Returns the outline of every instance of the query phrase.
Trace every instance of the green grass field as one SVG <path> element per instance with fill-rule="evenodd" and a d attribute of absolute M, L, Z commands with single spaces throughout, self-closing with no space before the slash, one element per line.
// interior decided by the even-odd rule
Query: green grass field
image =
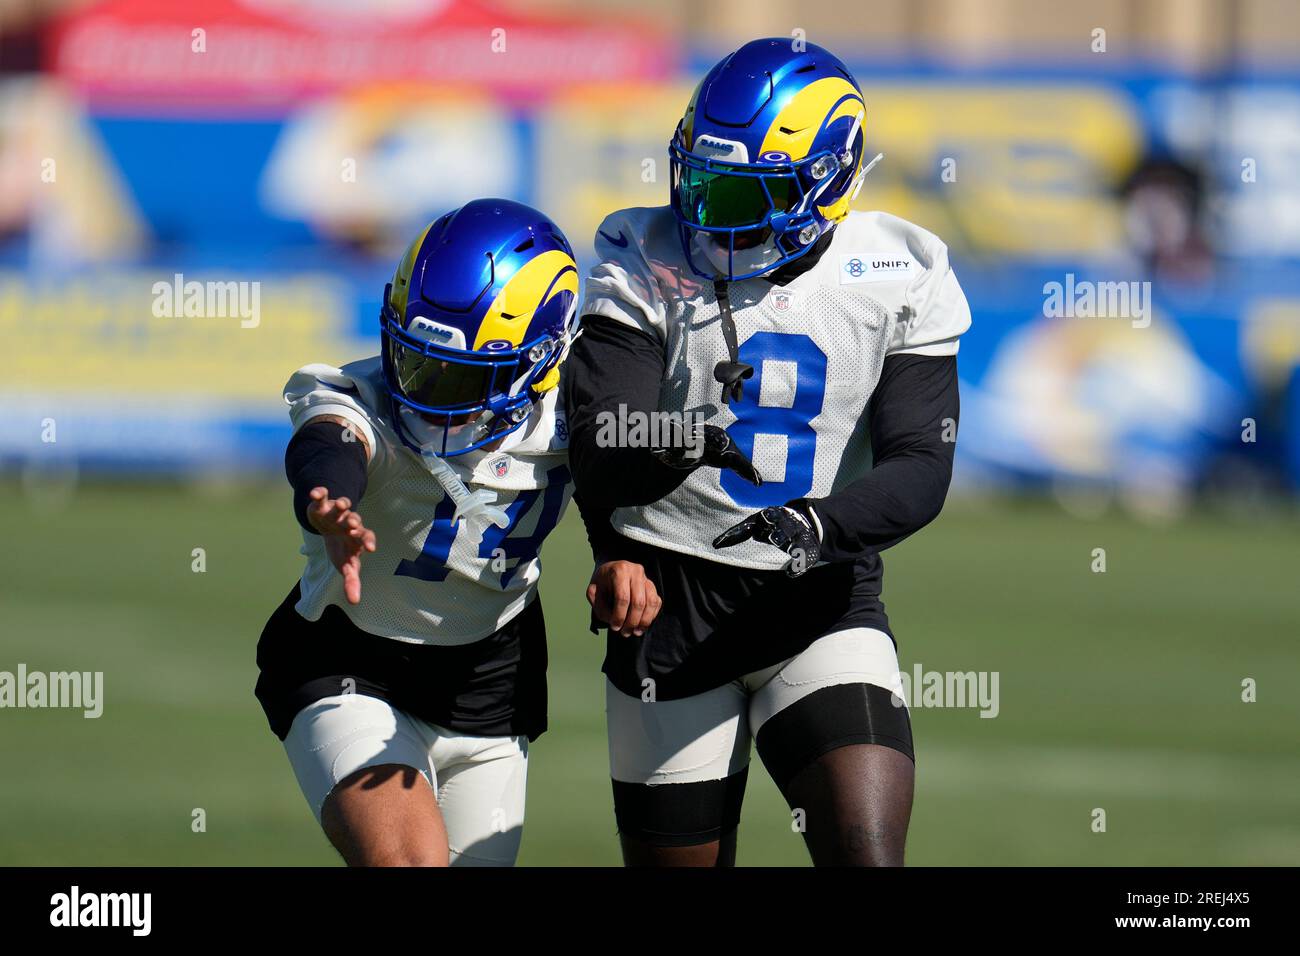
<path fill-rule="evenodd" d="M 912 714 L 920 764 L 908 860 L 914 864 L 1299 864 L 1300 852 L 1300 599 L 1296 579 L 1300 526 L 1292 517 L 1248 524 L 1204 516 L 1158 531 L 1116 517 L 1082 522 L 1043 504 L 955 502 L 932 527 L 889 554 L 885 594 L 906 669 L 999 671 L 1000 715 L 982 720 L 975 710 L 918 710 Z M 265 618 L 298 576 L 298 536 L 284 485 L 253 486 L 217 495 L 164 485 L 83 487 L 59 508 L 33 506 L 10 482 L 9 542 L 0 582 L 3 607 L 0 669 L 105 671 L 105 712 L 97 721 L 60 710 L 0 711 L 0 864 L 335 864 L 337 859 L 318 830 L 253 696 L 255 643 Z M 521 861 L 525 865 L 616 864 L 618 859 L 606 768 L 600 642 L 586 630 L 583 590 L 590 565 L 576 515 L 572 511 L 543 551 L 551 654 L 551 728 L 530 753 L 529 811 Z M 784 804 L 756 760 L 741 830 L 739 860 L 744 865 L 807 865 Z M 1091 573 L 1091 551 L 1106 549 L 1107 573 Z M 1258 702 L 1240 700 L 1245 678 L 1258 681 Z M 193 548 L 206 549 L 206 573 L 191 571 Z M 1093 808 L 1106 810 L 1106 833 L 1091 832 Z M 193 809 L 206 811 L 207 832 L 191 832 Z"/>

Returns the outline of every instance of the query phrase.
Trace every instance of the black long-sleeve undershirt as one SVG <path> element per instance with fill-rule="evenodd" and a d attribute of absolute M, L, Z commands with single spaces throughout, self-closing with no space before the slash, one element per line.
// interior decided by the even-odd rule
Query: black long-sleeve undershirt
<path fill-rule="evenodd" d="M 956 357 L 901 354 L 885 358 L 881 378 L 867 407 L 873 462 L 870 472 L 825 498 L 811 500 L 823 527 L 822 559 L 830 562 L 855 560 L 869 553 L 884 550 L 924 527 L 941 512 L 951 478 L 960 408 Z"/>
<path fill-rule="evenodd" d="M 901 354 L 887 357 L 867 411 L 873 458 L 872 471 L 825 498 L 812 500 L 823 528 L 822 559 L 831 562 L 852 561 L 893 545 L 933 520 L 942 508 L 951 477 L 959 403 L 955 357 Z M 570 426 L 570 460 L 576 486 L 575 497 L 597 559 L 615 558 L 619 539 L 609 526 L 609 515 L 614 507 L 638 505 L 658 500 L 678 486 L 687 474 L 660 464 L 645 449 L 603 448 L 597 444 L 598 414 L 625 404 L 629 411 L 656 412 L 665 364 L 662 344 L 643 331 L 594 314 L 584 319 L 584 331 L 565 365 L 566 403 Z"/>
<path fill-rule="evenodd" d="M 602 413 L 618 415 L 622 405 L 633 419 L 657 412 L 665 366 L 664 345 L 647 333 L 602 316 L 587 316 L 564 367 L 565 406 L 570 431 L 569 448 L 570 462 L 580 492 L 586 504 L 597 509 L 648 504 L 665 497 L 686 479 L 688 472 L 665 465 L 652 456 L 650 447 L 627 447 L 599 441 Z"/>
<path fill-rule="evenodd" d="M 649 448 L 620 447 L 615 443 L 604 445 L 599 441 L 601 412 L 617 414 L 621 404 L 629 411 L 647 414 L 657 411 L 665 363 L 663 345 L 647 333 L 602 316 L 590 315 L 583 319 L 582 330 L 563 368 L 562 384 L 569 431 L 569 459 L 575 482 L 574 500 L 583 519 L 593 553 L 600 562 L 618 557 L 620 539 L 608 522 L 614 507 L 648 504 L 666 496 L 686 479 L 688 472 L 666 466 L 651 455 Z"/>

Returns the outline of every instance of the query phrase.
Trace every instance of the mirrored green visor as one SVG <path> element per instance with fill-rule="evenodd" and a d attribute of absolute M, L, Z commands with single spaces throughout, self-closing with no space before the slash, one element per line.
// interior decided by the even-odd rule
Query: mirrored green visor
<path fill-rule="evenodd" d="M 752 166 L 742 167 L 711 161 L 704 165 L 692 162 L 688 155 L 674 150 L 672 157 L 673 193 L 683 218 L 688 222 L 702 227 L 729 228 L 764 225 L 772 215 L 788 213 L 800 205 L 804 194 L 794 169 L 778 173 L 757 173 Z"/>

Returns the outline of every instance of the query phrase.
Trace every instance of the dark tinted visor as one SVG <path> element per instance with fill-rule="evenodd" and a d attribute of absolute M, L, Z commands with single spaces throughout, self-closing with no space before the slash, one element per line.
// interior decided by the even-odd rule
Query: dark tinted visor
<path fill-rule="evenodd" d="M 481 404 L 491 395 L 508 391 L 515 377 L 517 363 L 491 364 L 461 361 L 445 353 L 426 355 L 388 336 L 386 343 L 394 385 L 402 396 L 418 405 L 441 409 L 470 407 Z"/>

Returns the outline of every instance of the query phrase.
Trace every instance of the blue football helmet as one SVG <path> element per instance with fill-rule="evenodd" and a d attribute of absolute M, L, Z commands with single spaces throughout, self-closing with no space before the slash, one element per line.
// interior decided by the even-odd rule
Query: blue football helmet
<path fill-rule="evenodd" d="M 701 277 L 737 280 L 762 275 L 802 256 L 846 214 L 872 164 L 864 165 L 865 106 L 859 86 L 842 62 L 823 48 L 785 38 L 753 40 L 715 65 L 699 84 L 671 142 L 672 202 L 684 251 L 691 269 Z"/>
<path fill-rule="evenodd" d="M 504 199 L 478 199 L 447 213 L 429 225 L 408 248 L 385 292 L 381 316 L 382 364 L 395 430 L 403 442 L 414 450 L 449 457 L 484 447 L 521 428 L 544 393 L 558 386 L 559 368 L 575 332 L 579 277 L 572 248 L 560 229 L 542 213 L 525 205 Z"/>

